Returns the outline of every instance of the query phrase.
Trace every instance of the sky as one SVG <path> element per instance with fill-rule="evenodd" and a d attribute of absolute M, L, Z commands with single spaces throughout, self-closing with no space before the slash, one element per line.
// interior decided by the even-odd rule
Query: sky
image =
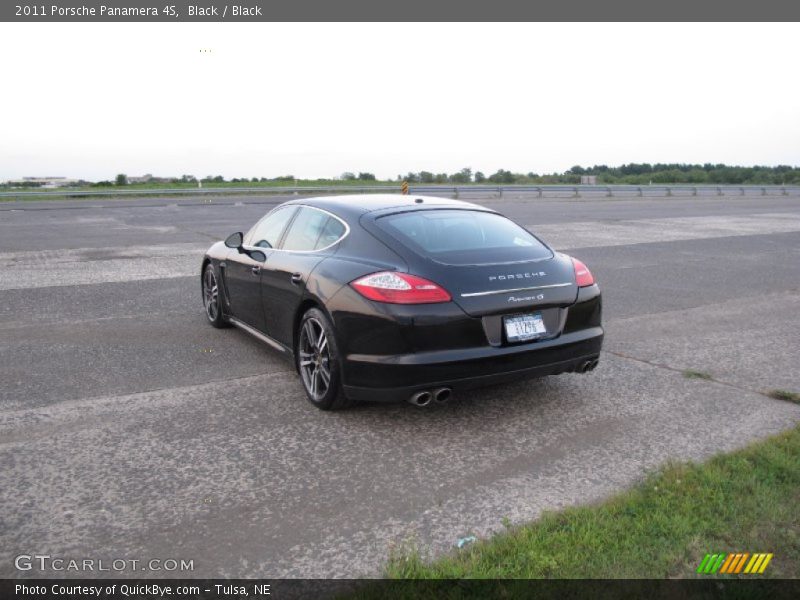
<path fill-rule="evenodd" d="M 466 166 L 489 174 L 501 168 L 517 172 L 560 173 L 575 165 L 663 162 L 800 165 L 800 80 L 797 76 L 800 24 L 441 24 L 131 23 L 1 23 L 0 28 L 0 68 L 5 88 L 0 94 L 0 180 L 28 176 L 64 176 L 92 180 L 113 179 L 115 175 L 198 176 L 327 178 L 364 170 L 386 179 L 411 171 L 454 172 Z"/>

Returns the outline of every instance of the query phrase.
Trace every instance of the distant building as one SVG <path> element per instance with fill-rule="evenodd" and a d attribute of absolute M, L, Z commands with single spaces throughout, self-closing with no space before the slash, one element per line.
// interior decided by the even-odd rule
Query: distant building
<path fill-rule="evenodd" d="M 147 174 L 138 177 L 136 176 L 128 176 L 127 179 L 128 184 L 156 183 L 169 183 L 175 178 L 167 177 L 155 177 L 151 174 Z"/>
<path fill-rule="evenodd" d="M 582 175 L 581 178 L 581 185 L 596 185 L 597 183 L 597 176 L 595 175 Z"/>
<path fill-rule="evenodd" d="M 81 183 L 80 180 L 63 177 L 24 177 L 21 179 L 11 180 L 5 181 L 6 185 L 13 187 L 28 187 L 51 188 L 55 188 L 76 185 Z"/>
<path fill-rule="evenodd" d="M 128 184 L 134 184 L 149 183 L 153 178 L 152 174 L 146 174 L 142 176 L 128 176 L 127 179 Z"/>

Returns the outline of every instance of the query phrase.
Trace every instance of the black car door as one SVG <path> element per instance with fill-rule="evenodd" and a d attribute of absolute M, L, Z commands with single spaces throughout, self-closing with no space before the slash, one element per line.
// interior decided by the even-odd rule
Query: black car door
<path fill-rule="evenodd" d="M 272 248 L 278 244 L 287 226 L 298 209 L 294 206 L 286 206 L 270 213 L 254 226 L 244 239 L 244 248 L 258 250 L 264 253 L 268 259 L 264 262 L 255 260 L 246 253 L 240 253 L 236 250 L 231 250 L 225 264 L 223 275 L 232 315 L 238 319 L 262 332 L 267 332 L 261 285 L 262 275 L 266 266 L 275 253 Z"/>
<path fill-rule="evenodd" d="M 330 254 L 332 245 L 344 236 L 348 228 L 343 222 L 329 213 L 320 209 L 304 206 L 293 220 L 278 250 L 273 252 L 262 271 L 262 294 L 266 319 L 267 332 L 269 336 L 286 345 L 291 345 L 293 334 L 293 319 L 303 297 L 309 276 L 318 263 Z"/>
<path fill-rule="evenodd" d="M 222 270 L 232 315 L 241 321 L 261 331 L 265 331 L 264 313 L 262 309 L 260 281 L 262 269 L 265 263 L 255 260 L 245 253 L 239 253 L 235 250 L 231 250 Z M 269 250 L 263 250 L 264 254 L 269 258 Z"/>

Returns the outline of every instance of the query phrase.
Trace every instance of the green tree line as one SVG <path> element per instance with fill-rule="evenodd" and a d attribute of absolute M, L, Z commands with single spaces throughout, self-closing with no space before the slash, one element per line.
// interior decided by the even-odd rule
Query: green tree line
<path fill-rule="evenodd" d="M 538 174 L 533 172 L 519 173 L 501 169 L 489 174 L 466 167 L 454 173 L 437 173 L 430 171 L 411 172 L 397 175 L 395 181 L 424 184 L 580 184 L 582 175 L 595 175 L 599 184 L 628 184 L 639 185 L 662 184 L 713 185 L 800 185 L 800 168 L 786 165 L 742 167 L 722 164 L 646 163 L 630 163 L 615 167 L 604 165 L 585 167 L 577 165 L 562 173 Z M 210 175 L 199 179 L 203 183 L 284 183 L 288 185 L 312 181 L 288 175 L 270 178 L 262 177 L 224 179 L 221 175 Z M 331 181 L 358 183 L 389 183 L 389 180 L 378 180 L 374 174 L 367 172 L 345 172 L 335 178 L 312 180 L 320 183 Z M 192 175 L 185 175 L 180 178 L 171 179 L 173 183 L 197 183 L 198 179 Z M 124 185 L 126 180 L 124 175 L 118 175 L 116 185 Z M 112 182 L 100 182 L 94 185 L 107 185 Z"/>
<path fill-rule="evenodd" d="M 585 167 L 577 165 L 563 173 L 539 174 L 533 172 L 517 173 L 501 169 L 489 175 L 467 168 L 451 174 L 423 171 L 396 176 L 398 181 L 427 184 L 457 183 L 528 184 L 580 184 L 582 175 L 595 175 L 599 184 L 632 184 L 636 185 L 663 184 L 713 185 L 718 184 L 767 185 L 800 184 L 800 168 L 786 165 L 741 167 L 722 164 L 646 163 L 630 163 L 615 167 L 600 165 Z"/>

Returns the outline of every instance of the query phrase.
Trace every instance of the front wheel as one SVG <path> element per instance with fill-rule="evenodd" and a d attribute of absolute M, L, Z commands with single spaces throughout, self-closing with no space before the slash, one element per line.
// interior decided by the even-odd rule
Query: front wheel
<path fill-rule="evenodd" d="M 225 327 L 226 323 L 222 313 L 222 308 L 220 290 L 215 272 L 212 264 L 208 263 L 203 273 L 202 284 L 203 299 L 206 315 L 211 325 L 217 328 Z"/>
<path fill-rule="evenodd" d="M 323 410 L 337 410 L 351 406 L 352 402 L 344 394 L 341 388 L 341 363 L 332 326 L 324 313 L 317 309 L 311 309 L 304 314 L 299 326 L 296 361 L 306 394 L 311 403 Z"/>

